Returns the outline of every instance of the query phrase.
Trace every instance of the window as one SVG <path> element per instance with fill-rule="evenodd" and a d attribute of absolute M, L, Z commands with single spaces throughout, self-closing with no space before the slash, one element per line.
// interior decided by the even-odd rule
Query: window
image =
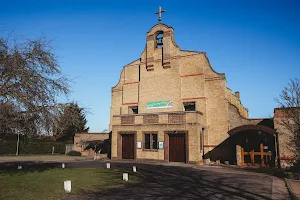
<path fill-rule="evenodd" d="M 156 38 L 156 48 L 163 48 L 163 32 L 161 31 L 157 33 Z"/>
<path fill-rule="evenodd" d="M 184 105 L 184 111 L 195 111 L 196 109 L 196 107 L 195 102 L 185 102 Z"/>
<path fill-rule="evenodd" d="M 157 150 L 158 148 L 158 138 L 157 133 L 147 133 L 146 135 L 145 133 L 144 140 L 145 140 L 144 149 L 149 150 Z"/>
<path fill-rule="evenodd" d="M 130 106 L 129 109 L 129 114 L 138 114 L 138 106 Z"/>

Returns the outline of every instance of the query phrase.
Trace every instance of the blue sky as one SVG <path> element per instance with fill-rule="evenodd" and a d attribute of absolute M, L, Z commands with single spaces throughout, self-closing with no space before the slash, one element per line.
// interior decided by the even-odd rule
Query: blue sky
<path fill-rule="evenodd" d="M 212 66 L 215 70 L 226 74 L 227 85 L 233 91 L 240 91 L 243 105 L 249 109 L 250 117 L 254 118 L 273 117 L 273 108 L 277 106 L 274 99 L 288 83 L 290 78 L 300 78 L 300 1 L 269 0 L 255 1 L 240 0 L 184 1 L 158 1 L 154 0 L 148 1 L 88 1 L 65 1 L 61 0 L 43 1 L 7 1 L 0 0 L 0 35 L 5 36 L 14 29 L 14 35 L 24 35 L 31 38 L 36 38 L 43 34 L 54 39 L 53 43 L 64 74 L 72 80 L 71 87 L 72 92 L 67 101 L 77 101 L 80 105 L 89 109 L 90 113 L 87 117 L 90 131 L 102 131 L 108 128 L 111 93 L 111 87 L 117 84 L 123 66 L 140 57 L 145 45 L 147 31 L 158 22 L 155 13 L 160 5 L 167 11 L 163 16 L 163 23 L 175 28 L 175 36 L 176 42 L 182 49 L 206 52 Z"/>

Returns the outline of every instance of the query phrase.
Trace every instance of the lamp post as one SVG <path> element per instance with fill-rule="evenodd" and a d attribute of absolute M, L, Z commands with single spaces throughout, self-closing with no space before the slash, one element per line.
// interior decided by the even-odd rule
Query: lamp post
<path fill-rule="evenodd" d="M 19 132 L 17 133 L 18 137 L 17 141 L 16 154 L 18 157 L 19 153 L 19 137 L 20 133 Z"/>

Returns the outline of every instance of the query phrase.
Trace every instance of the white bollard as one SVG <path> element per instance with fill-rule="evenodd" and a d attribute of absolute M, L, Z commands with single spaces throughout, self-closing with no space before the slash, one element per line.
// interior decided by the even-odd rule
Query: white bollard
<path fill-rule="evenodd" d="M 106 163 L 106 168 L 109 169 L 110 169 L 110 163 Z"/>
<path fill-rule="evenodd" d="M 69 180 L 65 181 L 64 182 L 64 190 L 69 193 L 70 191 L 71 193 L 71 181 Z"/>
<path fill-rule="evenodd" d="M 124 181 L 128 181 L 128 173 L 123 173 L 123 179 Z"/>
<path fill-rule="evenodd" d="M 134 172 L 138 171 L 136 170 L 136 166 L 133 166 L 133 172 Z"/>
<path fill-rule="evenodd" d="M 65 164 L 63 162 L 62 164 L 62 168 L 65 168 Z"/>
<path fill-rule="evenodd" d="M 19 165 L 18 168 L 19 170 L 22 169 L 22 166 Z"/>

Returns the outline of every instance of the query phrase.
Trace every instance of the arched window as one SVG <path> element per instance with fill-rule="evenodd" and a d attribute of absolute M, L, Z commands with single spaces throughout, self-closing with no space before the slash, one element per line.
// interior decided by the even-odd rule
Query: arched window
<path fill-rule="evenodd" d="M 163 48 L 163 32 L 161 31 L 159 31 L 156 36 L 156 48 Z"/>

